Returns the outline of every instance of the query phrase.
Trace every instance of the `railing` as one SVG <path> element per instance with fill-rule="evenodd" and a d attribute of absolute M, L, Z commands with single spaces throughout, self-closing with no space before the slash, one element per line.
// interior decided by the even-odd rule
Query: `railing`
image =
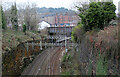
<path fill-rule="evenodd" d="M 45 43 L 39 42 L 41 43 L 37 43 L 31 42 L 33 43 L 27 43 L 25 44 L 29 46 L 30 45 L 34 46 L 32 45 L 43 46 L 65 46 L 65 43 Z M 75 43 L 67 43 L 66 46 L 74 46 L 78 44 Z"/>
<path fill-rule="evenodd" d="M 27 52 L 29 50 L 29 46 L 32 46 L 32 49 L 34 49 L 34 46 L 39 46 L 41 51 L 42 50 L 44 45 L 45 49 L 47 47 L 53 47 L 51 48 L 56 47 L 65 47 L 67 49 L 66 47 L 70 46 L 69 47 L 77 46 L 77 44 L 75 43 L 45 43 L 47 42 L 43 43 L 41 41 L 38 43 L 33 43 L 35 42 L 30 43 L 26 42 L 28 43 L 25 43 L 27 48 Z"/>

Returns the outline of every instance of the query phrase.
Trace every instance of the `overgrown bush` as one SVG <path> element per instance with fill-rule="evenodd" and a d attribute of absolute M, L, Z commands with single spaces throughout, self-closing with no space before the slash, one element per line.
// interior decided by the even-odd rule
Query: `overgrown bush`
<path fill-rule="evenodd" d="M 119 66 L 120 68 L 119 62 L 120 64 L 120 53 L 118 49 L 118 43 L 119 45 L 118 38 L 118 26 L 108 26 L 110 27 L 105 27 L 104 30 L 100 30 L 99 32 L 93 32 L 89 31 L 86 33 L 84 34 L 86 35 L 85 38 L 84 37 L 79 45 L 80 57 L 79 63 L 81 64 L 81 67 L 80 67 L 82 71 L 81 70 L 82 74 L 88 74 L 93 73 L 99 75 L 106 75 L 110 74 L 114 75 L 112 74 L 118 75 L 120 74 L 120 70 Z M 83 67 L 85 66 L 85 68 L 81 68 Z"/>
<path fill-rule="evenodd" d="M 107 75 L 108 71 L 107 68 L 108 70 L 108 64 L 105 58 L 104 59 L 104 55 L 103 57 L 100 53 L 96 64 L 96 75 Z"/>
<path fill-rule="evenodd" d="M 81 40 L 84 36 L 85 31 L 83 25 L 84 24 L 79 23 L 73 30 L 71 36 L 73 41 L 78 42 L 82 41 Z"/>

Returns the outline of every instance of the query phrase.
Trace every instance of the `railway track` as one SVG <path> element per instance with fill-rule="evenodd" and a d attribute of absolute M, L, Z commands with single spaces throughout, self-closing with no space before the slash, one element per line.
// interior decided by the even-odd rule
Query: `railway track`
<path fill-rule="evenodd" d="M 41 66 L 41 68 L 42 70 L 38 72 L 37 76 L 38 75 L 45 75 L 46 70 L 50 70 L 45 68 L 50 67 L 48 65 L 50 62 L 50 60 L 53 54 L 60 49 L 60 47 L 56 47 L 55 49 L 54 47 L 52 51 L 48 53 L 49 55 L 46 59 L 46 63 L 44 60 L 44 62 Z"/>
<path fill-rule="evenodd" d="M 58 75 L 60 71 L 59 68 L 60 64 L 60 60 L 59 60 L 61 53 L 64 49 L 64 48 L 61 49 L 60 47 L 57 47 L 53 48 L 49 48 L 36 57 L 36 58 L 25 70 L 22 74 L 23 75 L 56 75 L 57 74 Z"/>
<path fill-rule="evenodd" d="M 34 73 L 37 69 L 38 68 L 39 68 L 39 64 L 41 63 L 43 58 L 44 58 L 44 55 L 46 55 L 49 49 L 46 50 L 36 57 L 36 58 L 25 70 L 22 74 L 23 75 L 34 75 Z M 39 59 L 38 60 L 38 58 L 39 58 Z M 38 70 L 39 70 L 40 69 L 38 69 Z"/>
<path fill-rule="evenodd" d="M 45 75 L 59 75 L 60 73 L 60 59 L 62 55 L 62 50 L 63 52 L 64 48 L 61 49 L 59 46 L 59 50 L 54 53 L 50 59 L 50 61 L 47 66 L 46 69 L 44 76 Z"/>
<path fill-rule="evenodd" d="M 65 50 L 63 49 L 59 49 L 61 50 L 57 51 L 55 55 L 54 54 L 54 58 L 53 56 L 51 60 L 51 65 L 50 74 L 48 75 L 59 75 L 60 73 L 60 59 L 61 51 Z"/>

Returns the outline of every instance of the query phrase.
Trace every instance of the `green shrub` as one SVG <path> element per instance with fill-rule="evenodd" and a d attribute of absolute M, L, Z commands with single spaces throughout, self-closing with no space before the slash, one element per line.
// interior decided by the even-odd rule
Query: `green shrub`
<path fill-rule="evenodd" d="M 67 53 L 63 56 L 62 61 L 63 62 L 70 60 L 72 59 L 70 58 L 72 58 L 70 54 L 68 56 L 67 54 Z"/>
<path fill-rule="evenodd" d="M 74 28 L 73 28 L 71 36 L 73 41 L 77 42 L 81 41 L 82 37 L 83 38 L 85 31 L 83 25 L 84 24 L 79 23 L 81 24 L 79 24 Z"/>
<path fill-rule="evenodd" d="M 8 41 L 9 42 L 11 42 L 10 38 Z"/>
<path fill-rule="evenodd" d="M 62 62 L 65 62 L 67 57 L 67 54 L 65 54 L 62 59 Z"/>
<path fill-rule="evenodd" d="M 63 77 L 69 77 L 70 75 L 70 73 L 69 72 L 65 72 L 61 74 L 62 76 Z"/>
<path fill-rule="evenodd" d="M 72 58 L 70 54 L 67 56 L 67 60 L 71 60 L 71 58 Z"/>

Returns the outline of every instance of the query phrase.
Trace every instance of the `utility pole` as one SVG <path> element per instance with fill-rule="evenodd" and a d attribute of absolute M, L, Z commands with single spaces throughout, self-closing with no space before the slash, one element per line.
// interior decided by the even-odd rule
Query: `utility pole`
<path fill-rule="evenodd" d="M 55 34 L 54 30 L 55 26 L 54 25 L 53 30 L 52 41 L 52 49 L 53 47 L 54 42 L 53 44 L 54 39 L 53 41 L 54 37 L 54 32 Z"/>
<path fill-rule="evenodd" d="M 45 49 L 46 47 L 46 41 L 45 43 Z"/>
<path fill-rule="evenodd" d="M 66 28 L 66 24 L 65 26 L 65 50 L 67 53 L 67 39 L 66 41 L 67 38 L 66 37 L 67 33 Z"/>

